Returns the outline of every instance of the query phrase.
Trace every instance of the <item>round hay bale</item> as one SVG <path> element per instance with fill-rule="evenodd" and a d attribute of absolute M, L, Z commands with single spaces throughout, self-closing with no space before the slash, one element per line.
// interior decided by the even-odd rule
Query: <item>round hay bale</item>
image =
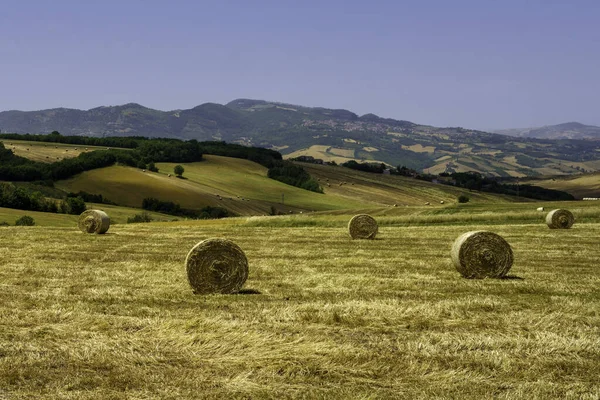
<path fill-rule="evenodd" d="M 378 231 L 378 227 L 377 223 L 374 218 L 369 215 L 365 214 L 360 214 L 354 216 L 349 222 L 348 227 L 350 236 L 354 239 L 374 239 Z"/>
<path fill-rule="evenodd" d="M 538 207 L 536 210 L 542 212 L 540 211 L 544 211 L 544 207 Z"/>
<path fill-rule="evenodd" d="M 454 243 L 451 250 L 451 258 L 457 270 L 463 277 L 471 279 L 494 278 L 500 278 L 506 275 L 510 269 L 514 261 L 512 249 L 505 239 L 494 233 L 486 231 L 471 231 L 459 236 Z"/>
<path fill-rule="evenodd" d="M 185 262 L 188 280 L 195 294 L 221 293 L 224 294 L 234 293 L 239 291 L 245 282 L 248 276 L 248 261 L 242 249 L 233 242 L 226 239 L 207 239 L 198 243 L 191 249 L 186 258 Z"/>
<path fill-rule="evenodd" d="M 445 203 L 442 199 L 442 201 L 440 201 L 440 204 L 444 204 Z"/>
<path fill-rule="evenodd" d="M 564 209 L 556 209 L 549 212 L 546 217 L 546 223 L 550 229 L 567 229 L 571 228 L 574 222 L 574 218 L 573 214 L 569 211 Z"/>
<path fill-rule="evenodd" d="M 103 211 L 99 210 L 87 210 L 80 214 L 78 222 L 78 226 L 81 231 L 85 233 L 92 233 L 103 234 L 107 232 L 110 226 L 110 219 L 108 215 Z"/>

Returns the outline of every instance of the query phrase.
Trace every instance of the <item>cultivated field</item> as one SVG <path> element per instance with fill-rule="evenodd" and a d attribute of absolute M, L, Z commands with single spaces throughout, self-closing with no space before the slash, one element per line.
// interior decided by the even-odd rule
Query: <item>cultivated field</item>
<path fill-rule="evenodd" d="M 49 163 L 55 162 L 67 158 L 73 158 L 86 151 L 103 150 L 107 147 L 90 146 L 74 145 L 62 143 L 53 143 L 5 139 L 0 140 L 7 149 L 11 149 L 15 155 L 33 160 L 34 161 Z"/>
<path fill-rule="evenodd" d="M 239 218 L 215 221 L 187 221 L 113 226 L 106 235 L 84 235 L 74 227 L 0 227 L 0 399 L 39 398 L 66 399 L 326 398 L 357 399 L 401 398 L 520 399 L 550 398 L 593 399 L 600 398 L 600 245 L 600 207 L 582 202 L 559 204 L 573 211 L 578 221 L 571 230 L 549 230 L 542 221 L 545 214 L 534 212 L 539 203 L 470 204 L 435 210 L 414 207 L 371 209 L 381 225 L 376 241 L 351 241 L 345 228 L 350 214 Z M 196 296 L 187 284 L 183 262 L 188 251 L 197 241 L 211 237 L 230 238 L 242 247 L 249 259 L 250 275 L 242 294 Z M 457 236 L 472 229 L 488 229 L 503 236 L 513 247 L 516 260 L 508 280 L 468 280 L 461 278 L 449 261 L 450 246 Z"/>

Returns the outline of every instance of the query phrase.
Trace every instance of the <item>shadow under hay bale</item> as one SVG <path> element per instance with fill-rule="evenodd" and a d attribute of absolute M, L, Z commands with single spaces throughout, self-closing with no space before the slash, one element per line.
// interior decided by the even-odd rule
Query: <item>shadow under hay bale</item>
<path fill-rule="evenodd" d="M 237 292 L 237 294 L 244 295 L 254 295 L 261 294 L 263 293 L 258 290 L 249 288 L 245 289 L 242 289 Z"/>
<path fill-rule="evenodd" d="M 457 238 L 452 247 L 451 254 L 451 258 L 456 269 L 463 277 L 468 278 L 480 279 L 485 278 L 504 278 L 512 266 L 514 259 L 512 249 L 505 239 L 495 233 L 484 231 L 472 231 L 464 234 Z"/>
<path fill-rule="evenodd" d="M 108 215 L 103 211 L 99 210 L 87 210 L 80 214 L 78 222 L 78 226 L 81 231 L 85 233 L 90 233 L 103 234 L 107 232 L 110 226 L 110 219 Z"/>
<path fill-rule="evenodd" d="M 248 262 L 244 253 L 241 248 L 231 241 L 226 239 L 207 239 L 200 242 L 193 247 L 188 254 L 185 261 L 188 280 L 195 294 L 207 294 L 214 293 L 229 294 L 239 292 L 248 277 Z"/>
<path fill-rule="evenodd" d="M 349 222 L 348 227 L 349 233 L 352 239 L 374 239 L 378 231 L 378 227 L 377 223 L 374 218 L 369 215 L 365 214 L 360 214 L 354 216 Z"/>
<path fill-rule="evenodd" d="M 546 217 L 546 223 L 550 229 L 567 229 L 571 228 L 574 223 L 574 216 L 570 211 L 562 209 L 556 209 L 549 212 Z"/>

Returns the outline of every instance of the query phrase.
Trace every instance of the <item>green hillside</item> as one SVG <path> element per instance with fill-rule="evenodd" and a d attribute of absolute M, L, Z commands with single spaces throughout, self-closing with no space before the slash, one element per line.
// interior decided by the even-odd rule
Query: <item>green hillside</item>
<path fill-rule="evenodd" d="M 155 173 L 130 167 L 114 166 L 85 172 L 69 179 L 57 182 L 55 187 L 72 192 L 84 191 L 90 193 L 99 194 L 121 205 L 132 207 L 140 207 L 144 198 L 154 197 L 164 201 L 173 201 L 185 208 L 198 209 L 208 206 L 225 208 L 238 215 L 260 215 L 269 214 L 272 206 L 280 213 L 373 208 L 414 205 L 423 205 L 428 202 L 435 207 L 455 203 L 459 194 L 466 194 L 475 202 L 507 202 L 515 199 L 495 195 L 471 192 L 450 186 L 426 182 L 404 177 L 372 174 L 340 167 L 302 164 L 324 188 L 324 195 L 296 188 L 267 178 L 267 169 L 255 163 L 246 160 L 207 155 L 204 162 L 183 164 L 185 171 L 181 180 L 173 174 L 174 163 L 158 163 L 159 172 Z"/>

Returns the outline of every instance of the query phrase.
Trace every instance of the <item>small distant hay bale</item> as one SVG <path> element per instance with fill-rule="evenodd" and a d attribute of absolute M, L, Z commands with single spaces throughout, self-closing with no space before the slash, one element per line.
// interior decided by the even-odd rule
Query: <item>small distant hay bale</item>
<path fill-rule="evenodd" d="M 538 211 L 544 211 L 544 207 L 539 207 L 535 210 Z"/>
<path fill-rule="evenodd" d="M 350 236 L 354 239 L 374 239 L 378 231 L 378 227 L 377 223 L 374 218 L 369 215 L 365 214 L 360 214 L 354 216 L 349 222 L 348 227 Z"/>
<path fill-rule="evenodd" d="M 444 204 L 445 203 L 442 199 L 442 201 L 440 201 L 440 204 Z"/>
<path fill-rule="evenodd" d="M 430 202 L 426 202 L 425 205 L 430 205 Z"/>
<path fill-rule="evenodd" d="M 486 231 L 472 231 L 464 234 L 457 238 L 452 247 L 451 252 L 451 258 L 456 269 L 463 277 L 471 279 L 494 278 L 500 278 L 506 275 L 512 266 L 514 259 L 512 249 L 505 239 L 495 233 Z"/>
<path fill-rule="evenodd" d="M 248 262 L 244 253 L 240 247 L 230 240 L 213 238 L 204 240 L 198 243 L 191 249 L 186 258 L 185 262 L 188 281 L 195 294 L 202 294 L 217 293 L 228 294 L 238 292 L 245 282 L 248 276 Z"/>
<path fill-rule="evenodd" d="M 556 209 L 549 212 L 546 217 L 546 223 L 550 229 L 567 229 L 571 228 L 574 222 L 574 218 L 573 214 L 569 211 L 564 209 Z"/>
<path fill-rule="evenodd" d="M 103 234 L 107 232 L 110 226 L 110 219 L 108 215 L 103 211 L 99 210 L 87 210 L 80 214 L 78 222 L 78 226 L 81 231 L 85 233 L 92 233 Z"/>
<path fill-rule="evenodd" d="M 397 204 L 393 204 L 393 207 L 398 207 L 398 205 Z"/>

